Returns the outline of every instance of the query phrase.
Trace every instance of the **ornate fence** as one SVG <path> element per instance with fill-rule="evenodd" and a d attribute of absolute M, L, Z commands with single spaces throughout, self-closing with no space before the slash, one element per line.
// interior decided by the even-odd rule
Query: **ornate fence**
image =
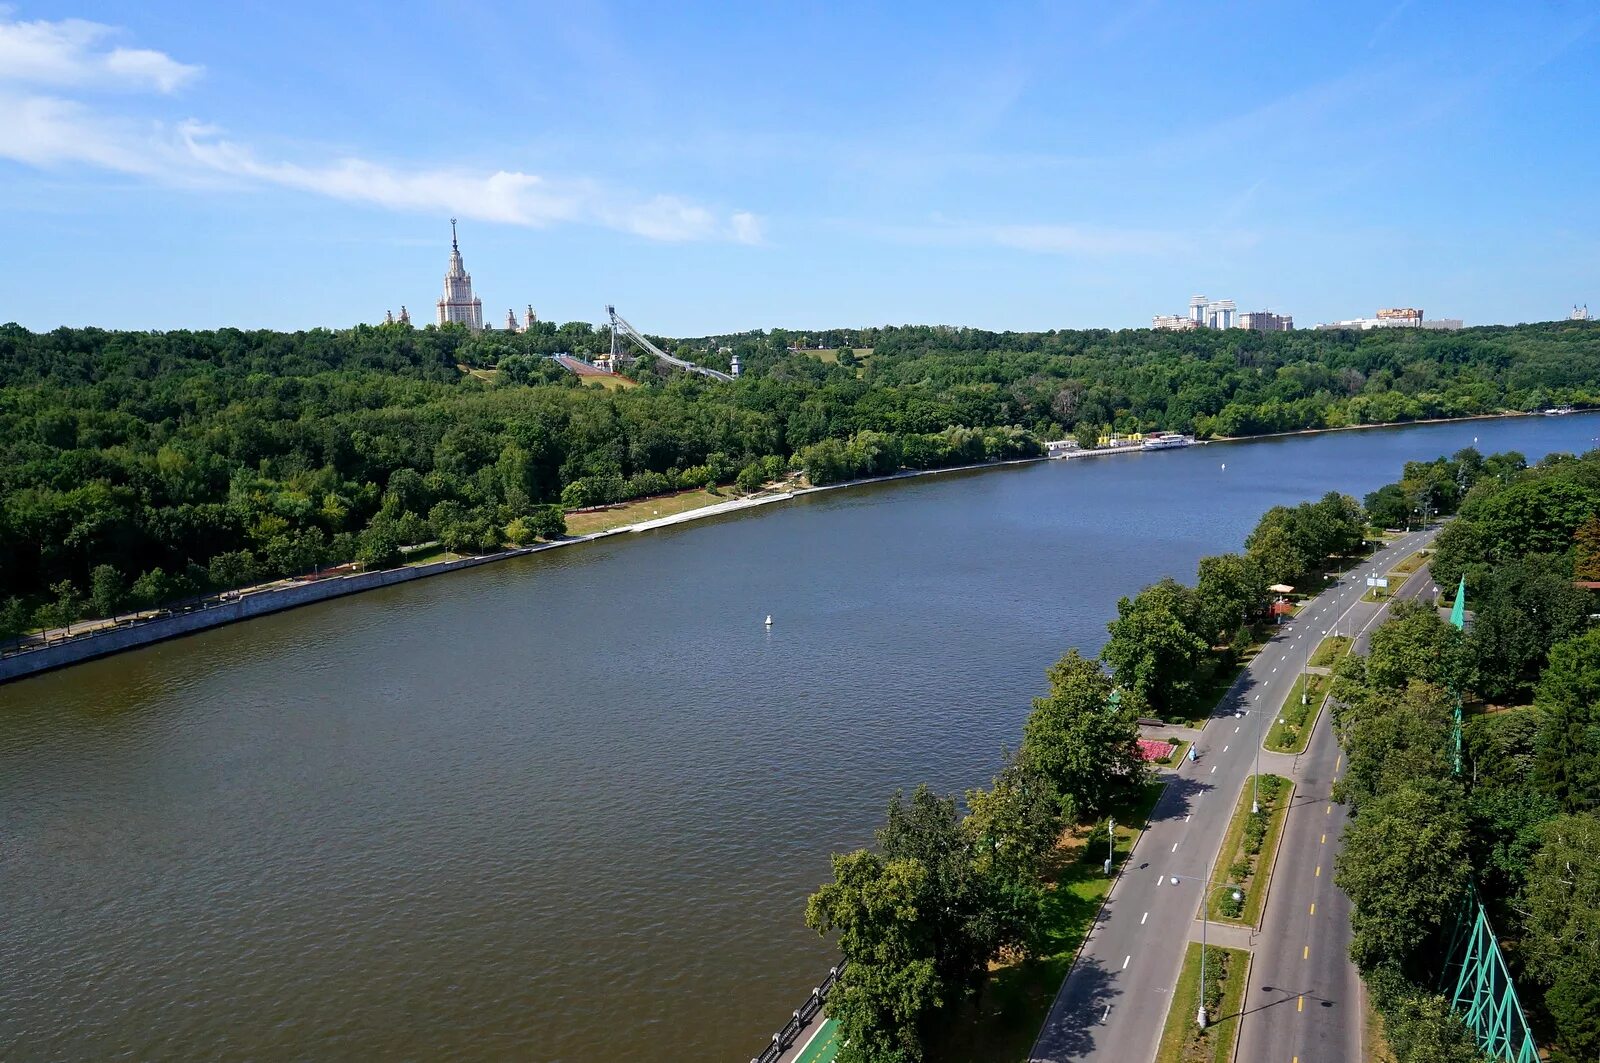
<path fill-rule="evenodd" d="M 757 1056 L 752 1058 L 751 1063 L 775 1063 L 792 1046 L 799 1035 L 820 1013 L 829 995 L 838 982 L 846 963 L 842 961 L 838 966 L 831 968 L 821 985 L 813 989 L 811 995 L 772 1038 L 767 1047 Z"/>

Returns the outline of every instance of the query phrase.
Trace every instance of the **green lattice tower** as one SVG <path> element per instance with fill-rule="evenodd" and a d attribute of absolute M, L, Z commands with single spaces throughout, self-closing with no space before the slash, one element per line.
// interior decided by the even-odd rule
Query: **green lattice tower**
<path fill-rule="evenodd" d="M 1536 1046 L 1485 911 L 1474 890 L 1470 891 L 1458 920 L 1450 953 L 1452 961 L 1459 955 L 1459 967 L 1453 962 L 1444 969 L 1445 989 L 1451 989 L 1448 979 L 1453 969 L 1456 973 L 1451 999 L 1452 1009 L 1461 1015 L 1482 1050 L 1493 1058 L 1510 1063 L 1540 1063 Z"/>
<path fill-rule="evenodd" d="M 1455 774 L 1460 775 L 1462 768 L 1462 751 L 1463 743 L 1462 736 L 1463 714 L 1459 692 L 1456 692 L 1453 714 L 1452 753 Z M 1465 579 L 1463 574 L 1460 581 L 1450 616 L 1450 622 L 1456 629 L 1464 631 L 1465 615 Z"/>

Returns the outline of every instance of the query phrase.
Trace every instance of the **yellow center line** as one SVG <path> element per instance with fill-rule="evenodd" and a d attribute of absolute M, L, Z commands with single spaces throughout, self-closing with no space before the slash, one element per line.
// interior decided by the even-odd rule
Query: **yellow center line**
<path fill-rule="evenodd" d="M 1325 844 L 1326 840 L 1326 835 L 1325 833 L 1321 835 L 1321 840 L 1319 844 Z"/>
<path fill-rule="evenodd" d="M 1303 959 L 1309 959 L 1309 945 L 1305 945 L 1303 951 Z"/>
<path fill-rule="evenodd" d="M 1310 906 L 1310 910 L 1309 914 L 1314 916 L 1315 912 L 1315 903 L 1313 902 Z"/>
<path fill-rule="evenodd" d="M 1297 1001 L 1297 1011 L 1303 1012 L 1303 1005 L 1304 999 L 1302 994 Z"/>
<path fill-rule="evenodd" d="M 1331 803 L 1325 808 L 1325 814 L 1331 814 Z"/>
<path fill-rule="evenodd" d="M 1320 865 L 1317 865 L 1315 873 L 1315 877 L 1320 877 Z"/>
<path fill-rule="evenodd" d="M 1342 763 L 1342 752 L 1336 759 L 1335 772 L 1337 772 Z"/>

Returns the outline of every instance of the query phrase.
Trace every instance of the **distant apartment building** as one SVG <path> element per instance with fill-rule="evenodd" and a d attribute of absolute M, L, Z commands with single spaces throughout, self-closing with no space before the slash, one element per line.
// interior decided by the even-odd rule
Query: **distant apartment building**
<path fill-rule="evenodd" d="M 1253 312 L 1245 312 L 1239 315 L 1239 327 L 1244 329 L 1265 332 L 1291 331 L 1294 327 L 1292 315 L 1281 315 L 1265 310 Z"/>
<path fill-rule="evenodd" d="M 1155 315 L 1152 327 L 1159 330 L 1181 331 L 1201 328 L 1226 329 L 1236 327 L 1235 317 L 1236 305 L 1233 300 L 1212 300 L 1202 294 L 1191 297 L 1188 317 L 1173 315 Z"/>
<path fill-rule="evenodd" d="M 1317 324 L 1319 330 L 1335 330 L 1339 329 L 1366 330 L 1389 328 L 1415 328 L 1441 330 L 1458 330 L 1464 327 L 1463 319 L 1425 319 L 1420 308 L 1380 308 L 1374 318 L 1361 318 Z"/>
<path fill-rule="evenodd" d="M 1415 308 L 1380 308 L 1377 312 L 1377 318 L 1388 323 L 1389 327 L 1421 327 L 1423 319 L 1423 311 Z"/>

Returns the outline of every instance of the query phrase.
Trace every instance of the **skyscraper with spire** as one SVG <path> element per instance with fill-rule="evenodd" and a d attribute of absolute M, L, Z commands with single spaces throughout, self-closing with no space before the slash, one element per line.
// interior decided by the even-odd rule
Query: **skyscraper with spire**
<path fill-rule="evenodd" d="M 474 332 L 483 330 L 482 301 L 474 296 L 471 275 L 465 271 L 457 240 L 456 229 L 457 219 L 451 218 L 452 248 L 447 272 L 444 279 L 443 295 L 437 304 L 438 324 L 461 323 Z"/>

